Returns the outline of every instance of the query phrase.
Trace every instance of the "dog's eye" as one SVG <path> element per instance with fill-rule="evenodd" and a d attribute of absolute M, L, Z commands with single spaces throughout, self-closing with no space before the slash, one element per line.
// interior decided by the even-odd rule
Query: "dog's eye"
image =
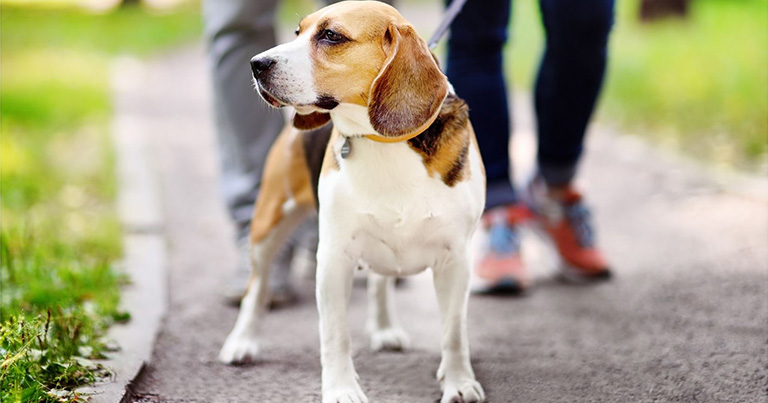
<path fill-rule="evenodd" d="M 297 27 L 295 30 L 295 33 L 297 37 L 300 33 L 300 28 Z"/>
<path fill-rule="evenodd" d="M 341 35 L 331 30 L 327 29 L 323 31 L 322 35 L 322 39 L 332 43 L 336 43 L 340 42 L 343 38 Z"/>

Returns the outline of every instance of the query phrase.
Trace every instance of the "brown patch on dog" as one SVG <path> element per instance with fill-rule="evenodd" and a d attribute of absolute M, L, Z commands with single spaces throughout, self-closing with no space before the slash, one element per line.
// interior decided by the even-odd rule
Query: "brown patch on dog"
<path fill-rule="evenodd" d="M 283 205 L 288 199 L 293 199 L 297 205 L 312 208 L 316 206 L 311 183 L 311 179 L 303 144 L 302 133 L 288 126 L 278 137 L 272 146 L 266 160 L 259 195 L 252 218 L 250 232 L 250 239 L 252 244 L 262 241 L 279 222 L 283 215 Z"/>
<path fill-rule="evenodd" d="M 471 147 L 475 154 L 476 154 L 480 161 L 482 161 L 482 157 L 473 127 L 470 121 L 468 124 L 468 129 L 470 132 L 470 139 Z M 482 175 L 485 183 L 486 172 L 484 163 L 481 163 L 480 166 Z"/>
<path fill-rule="evenodd" d="M 449 186 L 453 186 L 454 184 L 462 179 L 467 160 L 469 145 L 465 145 L 461 150 L 458 155 L 451 164 L 451 168 L 447 172 L 442 175 L 444 182 Z"/>
<path fill-rule="evenodd" d="M 430 175 L 439 174 L 445 184 L 452 187 L 457 183 L 469 178 L 468 157 L 469 149 L 472 144 L 474 135 L 468 120 L 469 114 L 467 105 L 463 100 L 452 94 L 447 96 L 434 123 L 422 133 L 407 141 L 410 147 L 421 154 L 425 165 Z"/>
<path fill-rule="evenodd" d="M 438 67 L 424 40 L 419 37 L 412 26 L 390 24 L 385 35 L 385 43 L 389 42 L 389 53 L 381 72 L 372 84 L 369 104 L 369 116 L 371 124 L 378 133 L 386 137 L 400 137 L 424 130 L 440 109 L 448 90 L 447 80 Z"/>

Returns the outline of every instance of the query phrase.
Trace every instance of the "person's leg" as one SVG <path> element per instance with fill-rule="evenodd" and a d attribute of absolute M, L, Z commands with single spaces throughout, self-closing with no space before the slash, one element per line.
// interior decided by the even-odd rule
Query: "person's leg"
<path fill-rule="evenodd" d="M 608 38 L 613 21 L 614 0 L 539 0 L 546 34 L 546 47 L 540 68 L 535 91 L 535 102 L 538 126 L 539 144 L 537 159 L 539 176 L 530 184 L 527 191 L 529 203 L 542 226 L 551 237 L 563 262 L 562 271 L 568 278 L 581 281 L 608 278 L 611 274 L 606 261 L 596 245 L 589 211 L 580 194 L 572 184 L 583 147 L 584 135 L 602 85 L 606 66 Z"/>
<path fill-rule="evenodd" d="M 211 72 L 216 129 L 219 146 L 221 170 L 220 187 L 229 213 L 236 227 L 239 259 L 238 265 L 230 280 L 225 296 L 229 303 L 237 304 L 244 292 L 250 272 L 248 238 L 251 217 L 261 180 L 264 161 L 271 146 L 284 124 L 284 118 L 280 112 L 267 106 L 253 89 L 250 60 L 255 55 L 276 45 L 275 32 L 275 15 L 277 0 L 205 0 L 203 6 L 206 34 Z M 275 263 L 276 268 L 270 286 L 272 298 L 276 301 L 289 301 L 292 297 L 288 280 L 288 273 L 293 249 L 288 243 L 279 253 Z"/>
<path fill-rule="evenodd" d="M 546 36 L 546 47 L 539 71 L 535 92 L 535 101 L 538 129 L 539 143 L 537 160 L 540 173 L 549 186 L 563 186 L 569 184 L 575 176 L 577 164 L 581 155 L 585 131 L 602 85 L 606 66 L 608 38 L 613 21 L 614 0 L 539 0 Z"/>
<path fill-rule="evenodd" d="M 509 105 L 503 71 L 503 48 L 507 40 L 507 30 L 511 8 L 511 0 L 469 0 L 452 24 L 448 44 L 447 75 L 458 96 L 466 101 L 470 109 L 470 115 L 486 169 L 487 181 L 486 211 L 483 215 L 482 223 L 487 239 L 478 265 L 475 269 L 476 279 L 473 291 L 478 292 L 493 292 L 516 293 L 524 291 L 530 283 L 520 255 L 520 245 L 517 227 L 524 215 L 511 182 L 509 152 L 510 126 Z"/>
<path fill-rule="evenodd" d="M 209 43 L 209 54 L 213 85 L 214 106 L 221 159 L 221 189 L 229 212 L 236 225 L 241 238 L 246 235 L 262 174 L 263 162 L 270 147 L 283 125 L 284 120 L 280 112 L 265 105 L 254 90 L 249 62 L 253 56 L 276 45 L 275 32 L 275 18 L 276 0 L 204 0 L 205 33 Z"/>
<path fill-rule="evenodd" d="M 510 179 L 510 161 L 508 151 L 510 124 L 506 85 L 503 75 L 503 48 L 506 42 L 511 0 L 469 0 L 452 24 L 448 44 L 446 73 L 458 96 L 466 101 L 470 109 L 470 117 L 477 136 L 479 147 L 484 161 L 487 177 L 487 209 L 515 202 L 516 198 Z"/>

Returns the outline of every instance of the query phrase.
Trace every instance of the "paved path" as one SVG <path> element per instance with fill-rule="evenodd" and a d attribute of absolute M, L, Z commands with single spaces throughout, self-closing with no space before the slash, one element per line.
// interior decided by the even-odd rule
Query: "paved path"
<path fill-rule="evenodd" d="M 471 297 L 469 318 L 473 364 L 491 402 L 766 402 L 768 355 L 768 202 L 761 196 L 716 184 L 696 169 L 668 158 L 634 140 L 597 131 L 590 139 L 588 156 L 582 170 L 583 185 L 595 210 L 600 239 L 616 269 L 616 280 L 599 286 L 569 286 L 554 280 L 548 258 L 534 237 L 527 237 L 524 248 L 540 282 L 532 294 L 524 298 Z M 139 402 L 306 402 L 319 400 L 320 376 L 316 314 L 311 280 L 300 280 L 302 304 L 271 313 L 264 324 L 263 355 L 257 365 L 229 366 L 216 362 L 217 353 L 238 312 L 221 304 L 220 295 L 235 261 L 231 232 L 216 188 L 217 165 L 202 49 L 191 48 L 138 67 L 126 67 L 125 80 L 134 80 L 133 92 L 118 93 L 117 112 L 139 118 L 138 128 L 155 139 L 152 157 L 161 185 L 168 236 L 171 301 L 150 365 L 134 387 Z M 429 276 L 418 276 L 399 289 L 396 303 L 402 322 L 414 341 L 414 350 L 404 353 L 371 353 L 364 332 L 365 291 L 359 287 L 354 290 L 350 314 L 356 366 L 371 402 L 434 402 L 440 395 L 433 376 L 438 364 L 439 319 Z M 518 101 L 518 153 L 530 151 L 532 137 L 525 104 Z"/>

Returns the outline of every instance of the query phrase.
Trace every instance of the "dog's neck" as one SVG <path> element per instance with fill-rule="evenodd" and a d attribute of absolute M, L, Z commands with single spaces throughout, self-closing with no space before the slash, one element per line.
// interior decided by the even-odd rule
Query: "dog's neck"
<path fill-rule="evenodd" d="M 347 103 L 342 103 L 330 111 L 331 118 L 335 127 L 339 130 L 340 134 L 344 137 L 359 137 L 371 134 L 379 134 L 371 125 L 368 113 L 368 108 L 364 106 Z"/>

